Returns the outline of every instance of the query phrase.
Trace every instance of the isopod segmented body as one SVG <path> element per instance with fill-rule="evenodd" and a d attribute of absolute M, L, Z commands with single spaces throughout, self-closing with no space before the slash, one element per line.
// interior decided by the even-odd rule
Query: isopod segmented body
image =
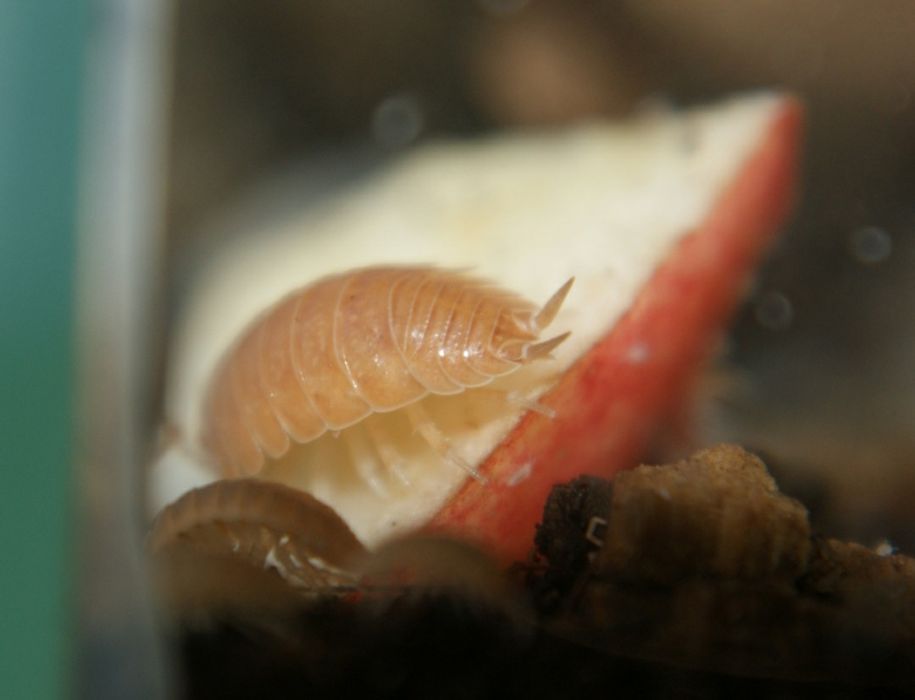
<path fill-rule="evenodd" d="M 309 494 L 283 485 L 254 479 L 234 479 L 220 481 L 188 492 L 160 512 L 152 526 L 147 542 L 150 553 L 166 560 L 171 553 L 179 561 L 190 558 L 197 568 L 196 575 L 205 579 L 207 574 L 205 566 L 217 560 L 231 560 L 239 567 L 249 567 L 262 571 L 272 569 L 290 584 L 319 591 L 323 587 L 351 583 L 355 578 L 348 569 L 365 557 L 366 549 L 335 511 Z"/>
<path fill-rule="evenodd" d="M 427 266 L 362 268 L 327 277 L 290 294 L 260 315 L 242 334 L 219 364 L 205 395 L 202 443 L 226 475 L 259 472 L 267 458 L 276 459 L 288 452 L 292 442 L 307 443 L 330 431 L 342 431 L 376 412 L 388 412 L 413 405 L 429 394 L 455 394 L 483 384 L 547 355 L 567 337 L 567 333 L 539 342 L 539 332 L 554 319 L 572 283 L 570 279 L 539 309 L 523 297 L 465 273 Z M 435 430 L 427 430 L 431 443 Z"/>

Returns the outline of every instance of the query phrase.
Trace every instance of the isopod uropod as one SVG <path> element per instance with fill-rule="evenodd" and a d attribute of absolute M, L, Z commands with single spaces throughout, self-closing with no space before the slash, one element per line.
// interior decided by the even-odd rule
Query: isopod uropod
<path fill-rule="evenodd" d="M 539 342 L 539 334 L 555 317 L 571 286 L 571 278 L 540 308 L 517 294 L 465 273 L 428 266 L 404 267 L 386 266 L 362 268 L 323 278 L 286 296 L 259 316 L 242 334 L 222 359 L 208 385 L 204 401 L 202 444 L 225 475 L 254 474 L 262 469 L 267 459 L 277 459 L 289 451 L 292 442 L 307 443 L 330 431 L 342 431 L 374 413 L 404 409 L 417 430 L 440 454 L 475 474 L 473 470 L 451 454 L 446 439 L 417 403 L 428 394 L 456 394 L 485 384 L 528 363 L 547 356 L 570 334 L 566 333 Z"/>

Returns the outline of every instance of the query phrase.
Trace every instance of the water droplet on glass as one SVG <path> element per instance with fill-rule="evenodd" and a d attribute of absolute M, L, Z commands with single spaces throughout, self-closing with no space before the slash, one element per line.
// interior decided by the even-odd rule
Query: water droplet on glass
<path fill-rule="evenodd" d="M 771 291 L 761 295 L 756 304 L 755 311 L 755 316 L 758 323 L 765 328 L 776 331 L 783 331 L 790 327 L 794 314 L 793 305 L 785 295 L 779 292 Z"/>
<path fill-rule="evenodd" d="M 378 106 L 373 113 L 371 127 L 374 138 L 382 145 L 389 148 L 399 148 L 407 145 L 418 137 L 424 125 L 424 117 L 419 100 L 414 95 L 404 94 L 399 94 L 385 98 Z"/>
<path fill-rule="evenodd" d="M 892 251 L 892 238 L 886 230 L 875 226 L 866 226 L 854 230 L 849 237 L 848 244 L 850 252 L 855 259 L 861 263 L 871 265 L 880 263 L 887 259 Z"/>
<path fill-rule="evenodd" d="M 502 16 L 511 14 L 519 11 L 527 4 L 528 0 L 478 0 L 479 5 L 486 11 L 493 14 Z"/>

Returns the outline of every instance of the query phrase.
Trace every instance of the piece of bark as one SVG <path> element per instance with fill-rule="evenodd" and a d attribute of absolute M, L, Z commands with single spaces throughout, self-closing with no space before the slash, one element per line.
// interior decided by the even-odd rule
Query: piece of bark
<path fill-rule="evenodd" d="M 617 579 L 656 584 L 672 584 L 689 577 L 704 576 L 750 580 L 798 576 L 805 571 L 810 550 L 810 531 L 805 507 L 780 493 L 761 460 L 736 446 L 723 445 L 700 451 L 687 460 L 663 467 L 642 466 L 621 474 L 614 480 L 612 504 L 606 515 L 606 538 L 593 568 L 596 573 Z"/>
<path fill-rule="evenodd" d="M 811 537 L 805 510 L 799 503 L 780 494 L 761 461 L 733 445 L 698 452 L 689 460 L 662 467 L 641 467 L 614 479 L 611 504 L 604 516 L 591 516 L 592 525 L 578 533 L 582 541 L 593 531 L 593 518 L 607 521 L 603 544 L 548 624 L 555 634 L 619 655 L 751 677 L 827 682 L 828 680 L 910 688 L 915 685 L 915 560 L 905 556 L 884 556 L 859 545 Z M 562 561 L 554 552 L 548 564 Z"/>

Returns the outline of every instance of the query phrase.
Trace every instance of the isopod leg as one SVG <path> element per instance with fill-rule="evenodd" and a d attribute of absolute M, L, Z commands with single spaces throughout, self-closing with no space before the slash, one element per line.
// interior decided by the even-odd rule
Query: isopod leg
<path fill-rule="evenodd" d="M 511 405 L 517 406 L 540 414 L 550 419 L 555 418 L 556 412 L 553 408 L 541 403 L 535 399 L 531 399 L 526 396 L 519 390 L 510 390 L 492 387 L 482 387 L 474 390 L 478 392 L 490 394 Z"/>
<path fill-rule="evenodd" d="M 379 473 L 378 460 L 373 452 L 368 438 L 361 425 L 356 425 L 344 432 L 341 439 L 344 439 L 357 473 L 370 487 L 375 494 L 382 498 L 389 498 L 389 493 Z"/>
<path fill-rule="evenodd" d="M 370 418 L 364 422 L 370 441 L 382 464 L 389 471 L 405 486 L 411 486 L 411 481 L 402 468 L 403 462 L 401 455 L 391 446 L 391 442 L 387 434 L 377 421 Z"/>
<path fill-rule="evenodd" d="M 436 452 L 447 462 L 456 466 L 466 472 L 475 479 L 483 483 L 488 480 L 457 454 L 447 438 L 441 431 L 418 401 L 405 407 L 406 414 L 413 428 L 430 446 Z"/>
<path fill-rule="evenodd" d="M 534 399 L 530 399 L 525 396 L 518 390 L 505 392 L 505 397 L 506 401 L 542 415 L 550 419 L 556 418 L 556 410 Z"/>

